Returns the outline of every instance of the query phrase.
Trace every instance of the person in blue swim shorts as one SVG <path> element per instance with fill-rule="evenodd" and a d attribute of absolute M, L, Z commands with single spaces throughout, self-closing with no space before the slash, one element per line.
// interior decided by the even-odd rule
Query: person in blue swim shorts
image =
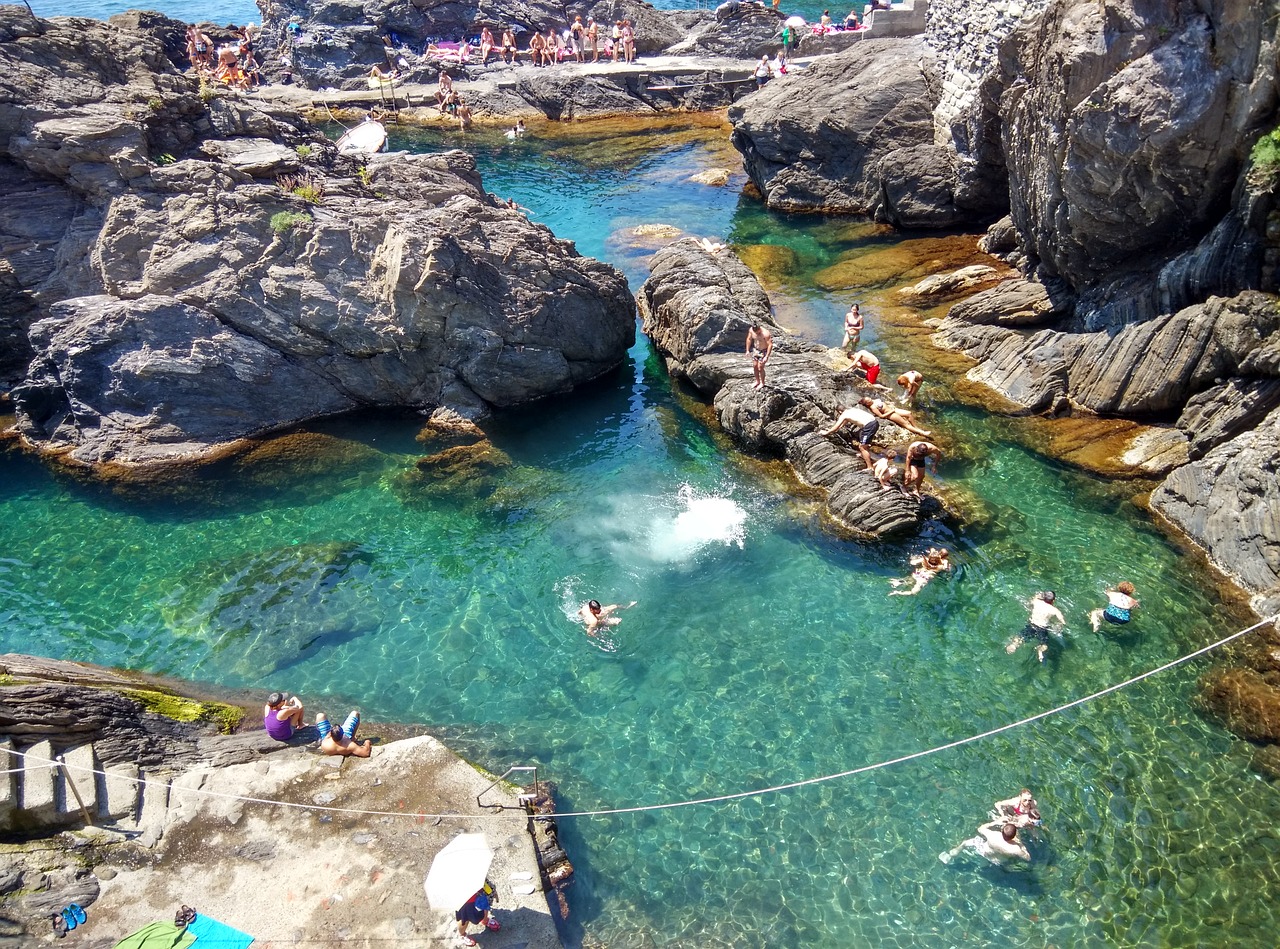
<path fill-rule="evenodd" d="M 1134 585 L 1127 581 L 1123 581 L 1113 590 L 1107 591 L 1109 601 L 1107 607 L 1093 610 L 1090 614 L 1090 620 L 1094 631 L 1099 632 L 1103 620 L 1116 625 L 1123 625 L 1129 623 L 1132 617 L 1132 611 L 1139 606 L 1139 601 L 1132 595 L 1136 592 Z"/>
<path fill-rule="evenodd" d="M 352 710 L 341 727 L 333 727 L 324 712 L 318 714 L 315 723 L 320 736 L 320 749 L 323 754 L 367 758 L 371 755 L 371 740 L 367 739 L 361 744 L 356 742 L 354 737 L 360 722 L 359 710 Z"/>

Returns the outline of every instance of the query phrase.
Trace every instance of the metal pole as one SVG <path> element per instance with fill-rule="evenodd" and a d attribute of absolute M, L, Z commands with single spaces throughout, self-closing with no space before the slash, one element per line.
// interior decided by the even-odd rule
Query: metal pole
<path fill-rule="evenodd" d="M 72 780 L 63 755 L 57 755 L 56 759 L 61 768 L 63 774 L 64 782 L 71 789 L 87 826 L 94 826 L 92 819 L 84 804 L 78 789 Z"/>

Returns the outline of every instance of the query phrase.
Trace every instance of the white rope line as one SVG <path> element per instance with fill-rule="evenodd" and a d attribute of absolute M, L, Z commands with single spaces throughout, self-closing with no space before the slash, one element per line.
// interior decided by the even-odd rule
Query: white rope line
<path fill-rule="evenodd" d="M 667 803 L 585 811 L 574 811 L 549 815 L 557 819 L 569 817 L 594 817 L 665 810 L 719 803 L 786 791 L 854 776 L 920 759 L 982 740 L 1061 713 L 1116 692 L 1208 653 L 1280 619 L 1279 613 L 1195 651 L 1119 683 L 1050 709 L 986 731 L 924 750 L 840 772 L 769 787 L 714 796 Z M 478 816 L 498 818 L 500 814 L 435 814 L 419 812 L 365 810 L 243 796 L 199 788 L 191 788 L 169 783 L 169 790 L 246 803 L 266 804 L 303 810 L 358 816 L 431 818 L 476 820 Z M 5 749 L 12 755 L 49 765 L 62 763 L 65 768 L 144 785 L 162 783 L 63 762 L 52 761 L 11 749 Z"/>

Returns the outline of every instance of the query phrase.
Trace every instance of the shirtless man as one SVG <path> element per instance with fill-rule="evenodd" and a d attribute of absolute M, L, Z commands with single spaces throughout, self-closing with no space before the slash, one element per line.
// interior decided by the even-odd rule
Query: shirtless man
<path fill-rule="evenodd" d="M 866 350 L 859 350 L 848 357 L 852 364 L 848 371 L 865 378 L 869 384 L 876 386 L 881 369 L 880 361 L 874 354 Z"/>
<path fill-rule="evenodd" d="M 765 368 L 773 350 L 773 337 L 769 330 L 756 321 L 752 323 L 746 338 L 746 354 L 751 357 L 755 382 L 753 388 L 760 389 L 765 385 Z"/>
<path fill-rule="evenodd" d="M 320 750 L 324 755 L 349 756 L 368 758 L 371 754 L 371 740 L 367 739 L 362 744 L 355 742 L 354 735 L 360 723 L 359 710 L 352 710 L 341 727 L 332 727 L 325 713 L 318 713 L 315 723 L 321 737 Z"/>
<path fill-rule="evenodd" d="M 509 62 L 514 65 L 518 62 L 518 49 L 515 37 L 514 32 L 510 27 L 506 27 L 502 34 L 500 48 L 500 57 L 504 63 Z"/>
<path fill-rule="evenodd" d="M 1012 822 L 996 821 L 980 826 L 977 831 L 977 836 L 964 841 L 951 850 L 940 854 L 939 859 L 944 863 L 948 863 L 963 850 L 967 848 L 996 865 L 1005 868 L 1018 862 L 1031 863 L 1031 855 L 1024 843 L 1017 837 L 1017 828 Z"/>
<path fill-rule="evenodd" d="M 824 437 L 830 436 L 846 425 L 854 425 L 858 430 L 855 437 L 866 468 L 871 470 L 873 465 L 868 447 L 879 430 L 879 421 L 869 412 L 860 406 L 853 406 L 843 412 L 832 427 L 820 433 Z"/>
<path fill-rule="evenodd" d="M 853 303 L 844 318 L 844 335 L 842 346 L 847 353 L 852 349 L 856 350 L 860 339 L 860 334 L 864 327 L 865 323 L 859 309 L 859 304 Z"/>
<path fill-rule="evenodd" d="M 909 444 L 906 455 L 903 482 L 904 488 L 909 489 L 914 485 L 915 489 L 914 494 L 919 498 L 925 475 L 925 463 L 928 456 L 933 456 L 936 464 L 941 458 L 941 450 L 931 442 L 925 441 L 916 441 Z"/>
<path fill-rule="evenodd" d="M 529 43 L 529 52 L 532 63 L 536 67 L 540 67 L 544 65 L 544 55 L 546 51 L 546 41 L 542 34 L 535 30 L 532 34 Z"/>
<path fill-rule="evenodd" d="M 438 79 L 437 102 L 439 111 L 444 114 L 448 109 L 453 93 L 453 81 L 451 75 L 447 72 L 442 70 L 439 74 Z"/>
<path fill-rule="evenodd" d="M 1026 627 L 1007 644 L 1005 652 L 1012 654 L 1020 645 L 1034 640 L 1037 644 L 1036 650 L 1039 661 L 1044 663 L 1051 633 L 1061 641 L 1062 637 L 1062 629 L 1065 625 L 1065 616 L 1053 605 L 1057 595 L 1052 591 L 1044 591 L 1036 594 L 1030 602 L 1030 616 Z M 1056 619 L 1057 629 L 1053 628 Z"/>
<path fill-rule="evenodd" d="M 592 57 L 591 62 L 598 62 L 599 54 L 599 27 L 594 18 L 588 17 L 588 21 L 586 31 L 587 45 Z"/>
<path fill-rule="evenodd" d="M 598 600 L 592 599 L 580 609 L 579 615 L 589 634 L 600 626 L 613 626 L 621 623 L 621 618 L 614 615 L 618 610 L 633 607 L 637 601 L 632 601 L 625 607 L 615 604 L 602 606 Z"/>
<path fill-rule="evenodd" d="M 919 389 L 923 381 L 923 376 L 919 371 L 909 370 L 900 375 L 896 381 L 897 385 L 905 389 L 905 398 L 908 404 L 912 404 Z"/>
<path fill-rule="evenodd" d="M 868 408 L 877 418 L 890 421 L 914 434 L 924 437 L 930 436 L 931 432 L 920 428 L 914 423 L 911 412 L 894 406 L 888 406 L 882 399 L 860 398 L 860 403 Z"/>

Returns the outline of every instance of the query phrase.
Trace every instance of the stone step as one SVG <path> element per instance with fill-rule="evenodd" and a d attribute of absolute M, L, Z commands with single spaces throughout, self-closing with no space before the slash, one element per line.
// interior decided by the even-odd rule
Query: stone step
<path fill-rule="evenodd" d="M 94 771 L 97 767 L 92 744 L 87 743 L 63 751 L 62 756 L 68 767 L 64 769 L 60 768 L 55 772 L 60 778 L 62 786 L 58 795 L 58 805 L 63 822 L 76 822 L 83 819 L 82 806 L 91 817 L 97 812 L 97 791 Z"/>
<path fill-rule="evenodd" d="M 58 819 L 58 784 L 54 769 L 46 763 L 54 758 L 54 751 L 49 741 L 41 741 L 26 750 L 21 773 L 17 775 L 19 782 L 18 802 L 24 821 L 52 822 Z"/>
<path fill-rule="evenodd" d="M 13 743 L 9 738 L 0 739 L 0 771 L 10 772 L 0 775 L 0 828 L 10 827 L 18 803 L 17 776 L 16 769 L 22 768 L 22 759 L 15 755 L 9 754 L 13 749 Z"/>
<path fill-rule="evenodd" d="M 137 779 L 140 775 L 138 767 L 131 763 L 123 763 L 103 769 L 104 773 L 98 775 L 98 816 L 109 821 L 126 823 L 135 826 L 140 813 L 142 786 Z"/>
<path fill-rule="evenodd" d="M 163 835 L 168 817 L 171 780 L 143 772 L 140 776 L 146 779 L 146 783 L 140 786 L 140 804 L 137 822 L 138 842 L 144 846 L 153 847 Z"/>

